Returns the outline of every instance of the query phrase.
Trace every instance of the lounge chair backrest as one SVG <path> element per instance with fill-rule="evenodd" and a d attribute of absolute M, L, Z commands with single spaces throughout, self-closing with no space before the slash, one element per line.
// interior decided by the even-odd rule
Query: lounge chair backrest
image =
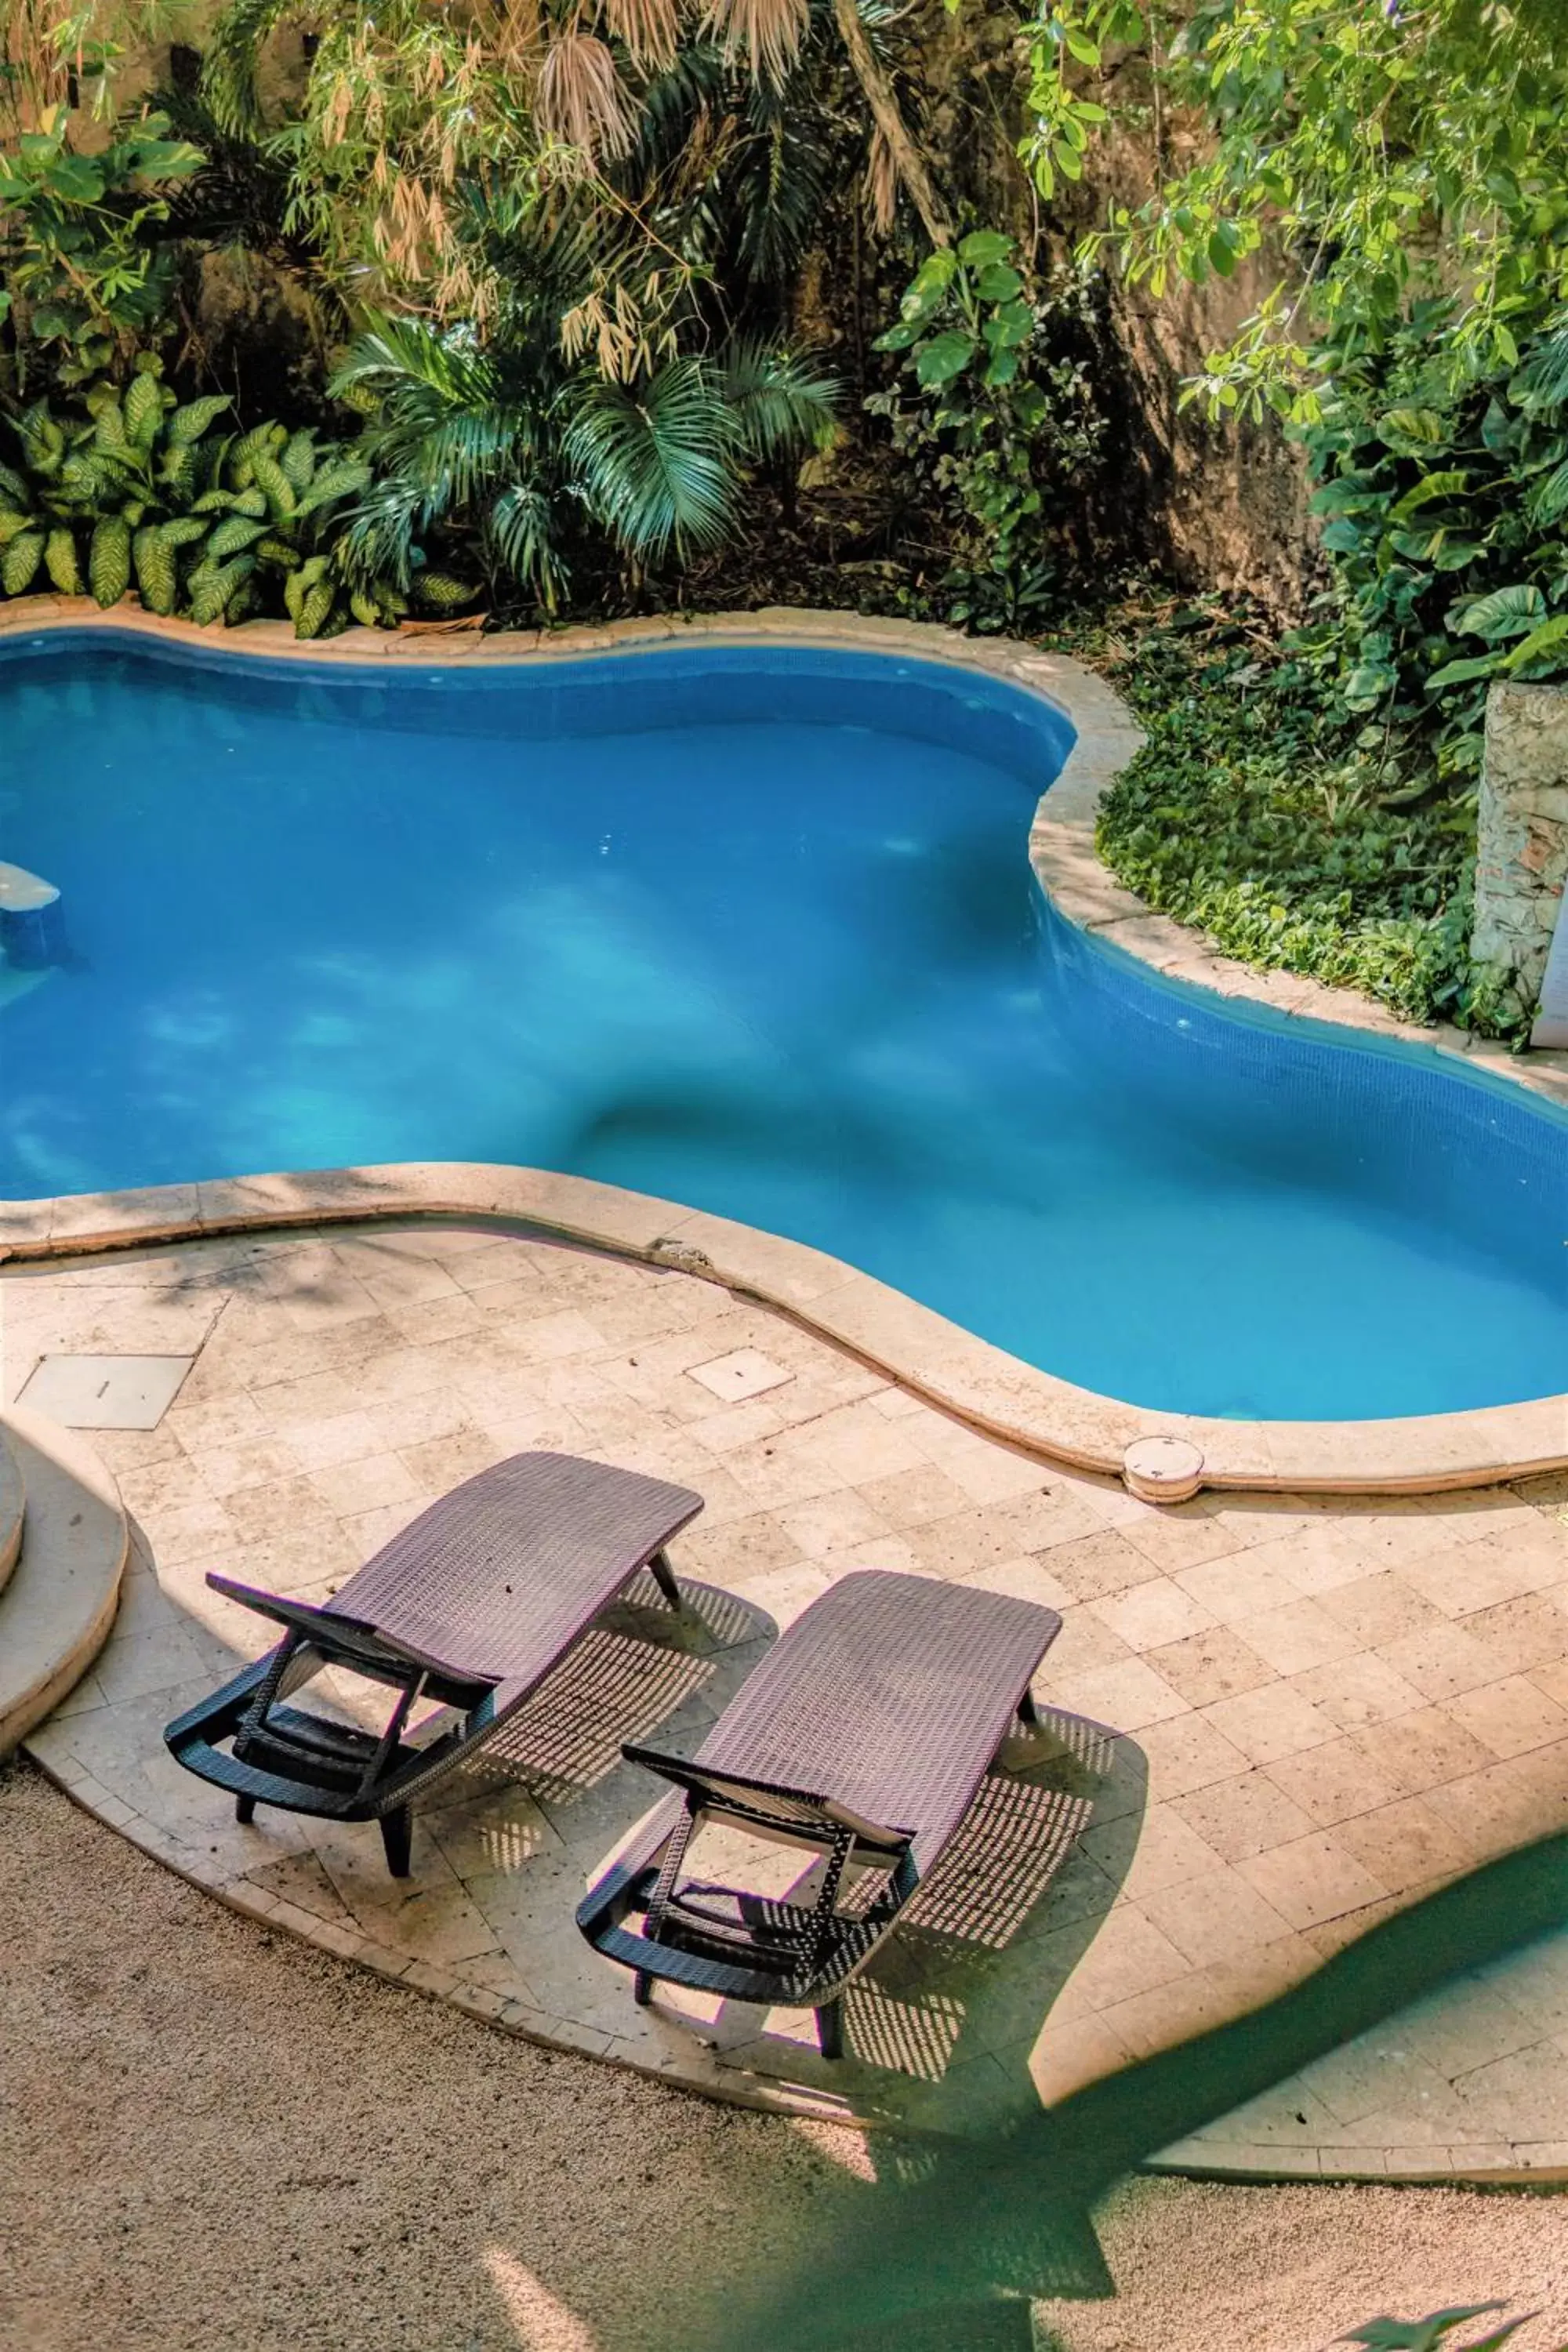
<path fill-rule="evenodd" d="M 886 1855 L 897 1855 L 906 1849 L 911 1833 L 900 1828 L 876 1823 L 822 1796 L 721 1770 L 629 1742 L 622 1749 L 627 1760 L 650 1769 L 687 1792 L 689 1808 L 742 1822 L 756 1829 L 816 1844 L 836 1827 L 848 1831 L 856 1844 Z"/>

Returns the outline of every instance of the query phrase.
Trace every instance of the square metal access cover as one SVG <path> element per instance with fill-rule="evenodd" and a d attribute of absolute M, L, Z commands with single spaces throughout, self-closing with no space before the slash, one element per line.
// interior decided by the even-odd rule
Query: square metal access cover
<path fill-rule="evenodd" d="M 86 1429 L 150 1430 L 155 1428 L 177 1393 L 195 1360 L 188 1356 L 88 1355 L 59 1354 L 44 1357 L 25 1385 L 17 1401 L 66 1426 Z"/>

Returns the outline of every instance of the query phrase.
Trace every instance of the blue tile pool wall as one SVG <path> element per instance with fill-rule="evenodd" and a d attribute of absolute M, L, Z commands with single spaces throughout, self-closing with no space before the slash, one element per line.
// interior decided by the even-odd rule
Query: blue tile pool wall
<path fill-rule="evenodd" d="M 1162 982 L 1133 959 L 1041 908 L 1041 952 L 1061 985 L 1071 987 L 1083 1042 L 1126 1087 L 1160 1106 L 1170 1121 L 1217 1153 L 1242 1150 L 1252 1163 L 1292 1180 L 1352 1184 L 1402 1216 L 1417 1213 L 1439 1234 L 1458 1228 L 1505 1263 L 1536 1271 L 1556 1264 L 1563 1297 L 1568 1302 L 1568 1115 L 1498 1079 L 1456 1072 L 1451 1058 L 1417 1048 L 1365 1043 L 1322 1024 L 1206 997 L 1203 991 Z"/>

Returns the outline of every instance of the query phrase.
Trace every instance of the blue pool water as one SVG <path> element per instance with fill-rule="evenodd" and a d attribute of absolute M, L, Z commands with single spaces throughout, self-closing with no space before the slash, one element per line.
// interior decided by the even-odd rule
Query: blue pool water
<path fill-rule="evenodd" d="M 1028 821 L 1071 733 L 1030 697 L 934 666 L 799 649 L 692 648 L 519 672 L 295 667 L 53 635 L 0 650 L 0 855 L 58 883 L 73 962 L 21 995 L 0 971 L 0 1195 L 17 1197 L 379 1160 L 505 1160 L 580 1171 L 749 1221 L 831 1250 L 1043 1368 L 1151 1406 L 1241 1416 L 1377 1416 L 1510 1402 L 1568 1388 L 1568 1121 L 1502 1085 L 1453 1076 L 1434 1055 L 1347 1045 L 1159 982 L 1048 914 L 1026 866 Z"/>

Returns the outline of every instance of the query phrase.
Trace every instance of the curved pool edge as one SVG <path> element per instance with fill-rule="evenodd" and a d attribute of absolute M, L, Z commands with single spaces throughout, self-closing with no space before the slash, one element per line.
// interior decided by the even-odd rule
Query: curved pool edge
<path fill-rule="evenodd" d="M 1498 1408 L 1380 1421 L 1247 1423 L 1155 1412 L 1083 1389 L 1026 1363 L 889 1286 L 813 1247 L 719 1216 L 580 1176 L 493 1163 L 416 1161 L 0 1203 L 0 1266 L 289 1227 L 442 1217 L 506 1227 L 695 1275 L 784 1314 L 985 1435 L 1074 1467 L 1120 1478 L 1127 1446 L 1152 1434 L 1183 1437 L 1202 1454 L 1201 1486 L 1229 1490 L 1373 1496 L 1448 1491 L 1568 1467 L 1568 1393 Z"/>
<path fill-rule="evenodd" d="M 547 630 L 479 631 L 467 625 L 435 624 L 390 632 L 353 626 L 331 640 L 297 641 L 287 621 L 251 621 L 229 631 L 153 614 L 129 602 L 104 611 L 90 599 L 47 595 L 0 601 L 0 635 L 87 630 L 152 638 L 219 658 L 227 652 L 345 666 L 388 661 L 486 666 L 581 659 L 699 642 L 784 644 L 896 655 L 972 670 L 1045 700 L 1068 718 L 1076 738 L 1063 767 L 1037 803 L 1030 836 L 1030 860 L 1040 887 L 1063 918 L 1169 981 L 1284 1014 L 1436 1052 L 1470 1073 L 1497 1076 L 1568 1108 L 1568 1050 L 1520 1054 L 1448 1025 L 1423 1026 L 1401 1021 L 1373 998 L 1282 970 L 1261 971 L 1215 952 L 1200 933 L 1151 909 L 1102 866 L 1095 848 L 1096 820 L 1105 792 L 1145 740 L 1125 702 L 1103 678 L 1075 657 L 1003 637 L 975 638 L 939 624 L 879 617 L 826 608 L 792 607 L 635 618 Z"/>

